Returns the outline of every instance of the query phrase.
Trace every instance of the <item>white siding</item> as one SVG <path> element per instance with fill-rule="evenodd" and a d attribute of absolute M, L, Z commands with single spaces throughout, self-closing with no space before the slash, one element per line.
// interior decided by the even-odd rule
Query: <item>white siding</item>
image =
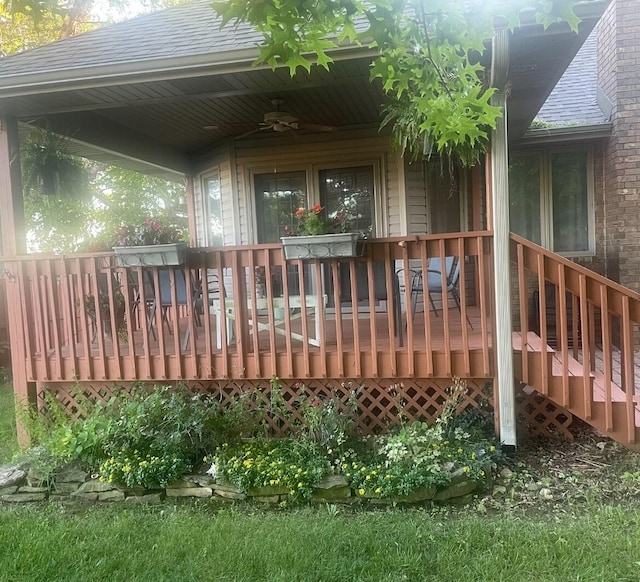
<path fill-rule="evenodd" d="M 237 142 L 224 152 L 218 152 L 209 162 L 202 165 L 198 178 L 194 182 L 194 193 L 196 205 L 196 221 L 199 245 L 203 239 L 206 222 L 204 214 L 206 208 L 202 190 L 202 179 L 217 170 L 221 180 L 225 245 L 255 244 L 255 228 L 254 205 L 251 182 L 253 174 L 306 169 L 311 190 L 317 189 L 317 172 L 321 169 L 373 164 L 378 175 L 376 185 L 378 236 L 396 236 L 405 234 L 401 214 L 405 209 L 399 198 L 403 191 L 399 183 L 401 176 L 398 165 L 398 156 L 391 152 L 389 139 L 378 135 L 358 138 L 332 133 L 307 136 L 300 134 L 282 136 L 258 145 L 254 142 Z"/>
<path fill-rule="evenodd" d="M 204 190 L 204 180 L 216 174 L 220 179 L 224 245 L 234 245 L 240 243 L 237 231 L 236 220 L 237 211 L 231 172 L 231 160 L 228 151 L 219 152 L 207 163 L 203 165 L 198 175 L 194 180 L 194 192 L 196 227 L 196 239 L 198 245 L 206 246 L 207 210 L 207 203 Z"/>
<path fill-rule="evenodd" d="M 411 164 L 405 161 L 405 171 L 408 223 L 408 234 L 422 234 L 427 232 L 428 219 L 427 214 L 427 207 L 426 184 L 422 163 Z"/>

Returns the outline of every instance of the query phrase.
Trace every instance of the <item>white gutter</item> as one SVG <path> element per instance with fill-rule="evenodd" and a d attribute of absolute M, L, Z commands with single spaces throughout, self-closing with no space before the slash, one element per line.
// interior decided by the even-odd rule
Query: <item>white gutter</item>
<path fill-rule="evenodd" d="M 494 31 L 492 53 L 491 86 L 496 87 L 497 91 L 492 99 L 492 104 L 502 108 L 503 116 L 499 119 L 496 129 L 492 132 L 491 147 L 492 181 L 492 207 L 494 242 L 494 347 L 496 366 L 495 379 L 498 385 L 499 417 L 499 437 L 505 447 L 512 448 L 516 446 L 516 421 L 512 337 L 511 290 L 508 166 L 507 124 L 507 98 L 505 89 L 509 66 L 509 31 L 505 26 Z"/>
<path fill-rule="evenodd" d="M 570 125 L 558 127 L 529 129 L 517 143 L 517 146 L 525 145 L 530 146 L 536 144 L 561 143 L 602 139 L 610 137 L 613 127 L 611 122 L 580 126 L 572 126 Z"/>
<path fill-rule="evenodd" d="M 245 72 L 260 69 L 269 69 L 266 65 L 257 66 L 253 64 L 260 53 L 256 47 L 244 49 L 148 60 L 128 61 L 117 63 L 54 69 L 42 72 L 32 72 L 24 74 L 6 75 L 0 74 L 0 98 L 23 96 L 45 92 L 68 91 L 142 82 L 171 80 L 181 78 Z M 352 46 L 336 49 L 330 53 L 335 61 L 369 56 L 377 54 L 369 48 Z"/>

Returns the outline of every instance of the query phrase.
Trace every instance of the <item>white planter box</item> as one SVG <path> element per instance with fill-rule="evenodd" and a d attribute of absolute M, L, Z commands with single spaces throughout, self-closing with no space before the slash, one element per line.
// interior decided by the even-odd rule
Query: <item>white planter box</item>
<path fill-rule="evenodd" d="M 361 256 L 363 248 L 363 240 L 360 233 L 340 233 L 322 235 L 282 237 L 281 239 L 284 249 L 285 258 L 289 260 L 296 259 L 322 259 Z"/>
<path fill-rule="evenodd" d="M 147 245 L 128 247 L 113 247 L 119 266 L 127 267 L 168 266 L 183 265 L 186 261 L 186 256 L 187 244 L 183 242 L 173 243 L 155 245 Z"/>

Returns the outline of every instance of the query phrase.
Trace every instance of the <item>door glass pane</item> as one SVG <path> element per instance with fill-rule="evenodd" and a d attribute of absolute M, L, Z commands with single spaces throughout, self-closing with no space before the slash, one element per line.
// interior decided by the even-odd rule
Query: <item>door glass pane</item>
<path fill-rule="evenodd" d="M 295 211 L 301 207 L 307 207 L 306 176 L 304 171 L 298 172 L 263 174 L 255 175 L 257 226 L 258 243 L 270 243 L 279 242 L 281 237 L 285 235 L 285 227 L 295 224 Z"/>
<path fill-rule="evenodd" d="M 515 156 L 510 159 L 509 170 L 510 230 L 537 244 L 541 244 L 540 198 L 541 194 L 541 175 L 540 158 L 538 154 L 531 156 Z"/>
<path fill-rule="evenodd" d="M 427 193 L 430 233 L 435 234 L 461 231 L 461 199 L 460 182 L 455 168 L 453 176 L 446 164 L 442 164 L 438 159 L 427 164 L 426 169 Z"/>
<path fill-rule="evenodd" d="M 553 153 L 551 159 L 553 210 L 553 226 L 554 248 L 555 252 L 585 251 L 589 250 L 587 156 L 585 151 Z"/>
<path fill-rule="evenodd" d="M 367 237 L 372 237 L 374 233 L 374 215 L 373 211 L 374 203 L 374 175 L 372 166 L 359 167 L 325 170 L 319 172 L 320 185 L 320 204 L 325 209 L 326 215 L 330 220 L 348 218 L 350 232 L 360 232 Z"/>
<path fill-rule="evenodd" d="M 205 180 L 205 193 L 208 212 L 208 237 L 207 244 L 210 246 L 221 246 L 224 244 L 223 229 L 223 222 L 220 179 L 218 175 L 209 177 Z"/>

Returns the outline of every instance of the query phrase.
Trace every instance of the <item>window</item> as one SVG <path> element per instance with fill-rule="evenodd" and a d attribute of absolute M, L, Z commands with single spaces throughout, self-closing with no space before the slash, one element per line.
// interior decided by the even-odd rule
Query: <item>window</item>
<path fill-rule="evenodd" d="M 374 174 L 372 165 L 359 167 L 322 170 L 319 172 L 320 204 L 324 208 L 329 220 L 341 215 L 349 216 L 351 231 L 359 232 L 368 237 L 373 236 L 374 228 Z"/>
<path fill-rule="evenodd" d="M 295 213 L 298 208 L 307 206 L 306 171 L 263 174 L 255 174 L 255 188 L 257 239 L 257 243 L 270 243 L 279 242 L 281 237 L 285 235 L 285 227 L 295 223 Z"/>
<path fill-rule="evenodd" d="M 220 177 L 217 174 L 204 178 L 204 186 L 205 202 L 207 211 L 206 238 L 207 236 L 206 244 L 209 246 L 221 246 L 224 244 L 223 227 L 223 220 Z"/>
<path fill-rule="evenodd" d="M 511 230 L 538 244 L 562 254 L 574 256 L 592 254 L 594 249 L 594 232 L 592 166 L 590 150 L 585 149 L 555 150 L 513 155 L 510 161 L 509 181 L 510 195 L 510 218 Z"/>

